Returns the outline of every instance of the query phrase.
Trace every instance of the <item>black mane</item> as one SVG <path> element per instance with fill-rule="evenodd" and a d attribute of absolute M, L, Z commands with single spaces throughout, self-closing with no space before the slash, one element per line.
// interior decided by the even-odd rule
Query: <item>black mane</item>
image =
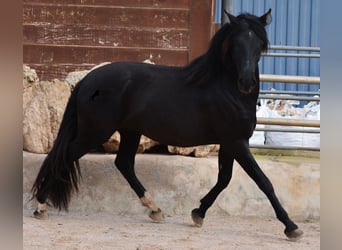
<path fill-rule="evenodd" d="M 263 51 L 267 51 L 269 43 L 265 29 L 258 17 L 245 13 L 236 17 L 236 21 L 234 24 L 226 23 L 217 31 L 211 40 L 208 51 L 204 54 L 195 59 L 187 66 L 185 68 L 188 73 L 187 76 L 187 83 L 190 84 L 203 85 L 210 82 L 211 77 L 219 75 L 224 70 L 228 68 L 230 63 L 230 53 L 231 37 L 232 37 L 247 29 L 252 30 L 263 42 Z"/>

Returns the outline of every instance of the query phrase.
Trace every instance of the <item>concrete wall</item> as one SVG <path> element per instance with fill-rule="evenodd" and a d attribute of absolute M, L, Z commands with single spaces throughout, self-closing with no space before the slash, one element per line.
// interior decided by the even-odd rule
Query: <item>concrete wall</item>
<path fill-rule="evenodd" d="M 140 154 L 136 156 L 136 170 L 138 177 L 166 215 L 189 214 L 191 210 L 199 205 L 199 201 L 210 189 L 216 183 L 217 173 L 217 157 L 197 158 L 180 156 Z M 114 166 L 113 162 L 115 155 L 87 155 L 80 160 L 83 179 L 79 193 L 73 196 L 70 206 L 71 211 L 85 214 L 103 211 L 117 214 L 121 213 L 128 214 L 145 213 L 146 209 L 142 207 L 139 200 L 119 172 Z M 318 158 L 289 157 L 274 157 L 256 156 L 261 167 L 272 182 L 280 200 L 292 218 L 297 220 L 320 219 L 320 166 Z M 235 216 L 252 216 L 275 217 L 274 212 L 266 197 L 246 174 L 238 164 L 235 162 L 232 180 L 228 188 L 221 193 L 215 203 L 208 212 L 208 216 L 223 213 Z M 36 206 L 35 201 L 30 201 L 30 189 L 45 155 L 35 154 L 24 152 L 23 157 L 23 196 L 24 210 L 33 210 Z"/>

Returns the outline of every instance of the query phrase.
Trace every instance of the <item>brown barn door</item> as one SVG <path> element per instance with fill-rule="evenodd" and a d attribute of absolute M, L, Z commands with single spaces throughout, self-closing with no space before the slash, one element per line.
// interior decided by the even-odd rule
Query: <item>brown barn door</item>
<path fill-rule="evenodd" d="M 148 59 L 157 64 L 180 66 L 186 65 L 190 60 L 204 52 L 207 48 L 210 37 L 213 18 L 214 0 L 115 0 L 23 0 L 23 55 L 24 63 L 35 69 L 40 80 L 50 80 L 56 78 L 63 80 L 70 71 L 89 69 L 102 62 L 123 61 L 143 61 Z"/>

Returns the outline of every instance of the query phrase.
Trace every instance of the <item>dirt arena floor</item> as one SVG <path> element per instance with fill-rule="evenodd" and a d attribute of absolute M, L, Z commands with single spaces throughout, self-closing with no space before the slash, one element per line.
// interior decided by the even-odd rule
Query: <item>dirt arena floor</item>
<path fill-rule="evenodd" d="M 124 215 L 101 213 L 79 215 L 70 213 L 56 214 L 51 214 L 47 220 L 38 220 L 32 217 L 32 211 L 24 211 L 23 224 L 23 249 L 32 250 L 45 249 L 69 249 L 73 250 L 90 249 L 116 249 L 149 250 L 184 249 L 195 249 L 256 250 L 261 249 L 284 250 L 311 250 L 320 249 L 320 226 L 318 221 L 297 223 L 304 232 L 303 238 L 296 242 L 288 241 L 283 233 L 283 225 L 274 218 L 239 217 L 208 215 L 201 229 L 193 226 L 190 216 L 178 216 L 166 217 L 165 223 L 156 223 L 151 221 L 146 214 L 136 215 Z"/>

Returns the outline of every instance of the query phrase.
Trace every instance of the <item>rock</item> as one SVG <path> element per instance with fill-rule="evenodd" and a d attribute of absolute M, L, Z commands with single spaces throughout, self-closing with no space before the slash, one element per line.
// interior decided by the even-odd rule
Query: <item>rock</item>
<path fill-rule="evenodd" d="M 120 142 L 120 134 L 117 132 L 115 132 L 107 142 L 102 145 L 106 153 L 115 153 L 118 151 Z M 151 148 L 157 145 L 159 145 L 159 143 L 150 139 L 147 137 L 142 135 L 140 141 L 137 151 L 137 153 L 142 153 Z"/>
<path fill-rule="evenodd" d="M 116 153 L 118 150 L 120 142 L 120 134 L 117 132 L 115 132 L 110 138 L 109 140 L 102 145 L 105 152 L 108 153 Z"/>
<path fill-rule="evenodd" d="M 168 148 L 168 151 L 173 154 L 186 155 L 192 155 L 190 154 L 194 153 L 194 151 L 195 147 L 181 147 L 171 146 L 169 144 Z"/>
<path fill-rule="evenodd" d="M 196 157 L 204 157 L 208 156 L 211 152 L 217 152 L 220 146 L 212 144 L 214 145 L 204 145 L 193 147 L 184 147 L 168 146 L 168 151 L 173 154 L 178 154 L 187 156 L 188 155 L 193 155 Z"/>
<path fill-rule="evenodd" d="M 45 153 L 49 152 L 55 139 L 64 113 L 65 107 L 71 92 L 70 87 L 67 83 L 57 80 L 50 82 L 48 81 L 36 82 L 32 85 L 26 86 L 30 81 L 26 81 L 24 76 L 23 113 L 23 149 L 30 152 L 39 153 Z"/>
<path fill-rule="evenodd" d="M 111 63 L 109 62 L 105 62 L 95 66 L 89 70 L 76 71 L 68 73 L 68 74 L 65 79 L 65 81 L 71 85 L 73 87 L 82 79 L 91 71 L 97 68 L 105 65 Z"/>
<path fill-rule="evenodd" d="M 138 148 L 137 153 L 142 153 L 151 148 L 157 145 L 159 145 L 159 142 L 157 142 L 143 135 L 142 134 Z"/>
<path fill-rule="evenodd" d="M 29 66 L 25 65 L 23 65 L 23 85 L 24 89 L 29 88 L 27 87 L 32 87 L 33 85 L 37 85 L 37 84 L 39 81 L 38 77 L 35 70 L 30 68 Z"/>
<path fill-rule="evenodd" d="M 71 85 L 70 86 L 74 87 L 77 83 L 89 73 L 89 70 L 85 70 L 81 71 L 77 71 L 68 73 L 68 74 L 65 79 L 65 83 L 66 82 Z"/>
<path fill-rule="evenodd" d="M 27 105 L 27 102 L 32 99 L 33 92 L 33 88 L 39 84 L 39 80 L 35 70 L 25 65 L 23 65 L 23 105 L 24 109 Z"/>

